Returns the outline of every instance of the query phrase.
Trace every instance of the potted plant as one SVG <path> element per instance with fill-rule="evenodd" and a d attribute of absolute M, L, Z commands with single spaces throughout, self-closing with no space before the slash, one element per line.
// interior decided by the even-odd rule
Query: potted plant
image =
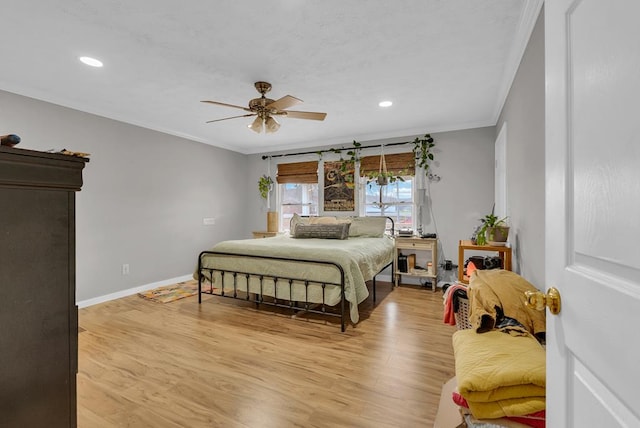
<path fill-rule="evenodd" d="M 390 183 L 393 183 L 397 181 L 405 182 L 403 175 L 409 174 L 405 171 L 388 171 L 385 158 L 384 151 L 384 145 L 382 145 L 381 150 L 379 170 L 367 173 L 367 183 L 370 184 L 375 181 L 379 186 L 384 186 Z"/>
<path fill-rule="evenodd" d="M 266 200 L 268 197 L 269 192 L 272 190 L 273 182 L 272 178 L 269 176 L 265 174 L 260 177 L 258 183 L 258 187 L 261 197 Z"/>
<path fill-rule="evenodd" d="M 431 134 L 427 134 L 422 138 L 416 138 L 413 142 L 414 146 L 413 151 L 416 161 L 416 166 L 423 168 L 425 174 L 429 174 L 428 170 L 431 163 L 434 159 L 434 156 L 432 150 L 435 145 L 434 139 L 429 135 Z"/>
<path fill-rule="evenodd" d="M 487 214 L 484 218 L 480 219 L 482 223 L 476 233 L 476 241 L 477 245 L 484 245 L 488 244 L 493 245 L 504 245 L 508 239 L 509 227 L 507 223 L 507 217 L 500 219 L 496 216 L 492 210 L 491 214 Z"/>
<path fill-rule="evenodd" d="M 375 182 L 379 185 L 382 186 L 399 181 L 405 181 L 401 175 L 397 175 L 390 171 L 373 171 L 367 174 L 367 183 Z"/>

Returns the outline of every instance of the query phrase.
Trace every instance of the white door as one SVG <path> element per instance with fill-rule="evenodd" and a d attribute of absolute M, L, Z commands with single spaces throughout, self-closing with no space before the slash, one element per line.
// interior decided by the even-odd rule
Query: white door
<path fill-rule="evenodd" d="M 552 315 L 547 311 L 547 427 L 640 427 L 640 199 L 640 0 L 546 0 L 545 5 L 546 120 L 546 286 L 558 287 L 562 298 L 562 308 L 559 315 Z"/>

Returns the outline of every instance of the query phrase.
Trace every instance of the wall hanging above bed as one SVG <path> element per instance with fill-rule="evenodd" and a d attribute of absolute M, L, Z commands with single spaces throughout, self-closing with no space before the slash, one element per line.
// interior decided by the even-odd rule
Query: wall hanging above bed
<path fill-rule="evenodd" d="M 347 212 L 354 213 L 356 208 L 355 203 L 356 192 L 355 191 L 355 164 L 351 163 L 346 169 L 342 167 L 342 162 L 339 161 L 333 162 L 324 161 L 324 185 L 323 210 L 326 212 Z"/>

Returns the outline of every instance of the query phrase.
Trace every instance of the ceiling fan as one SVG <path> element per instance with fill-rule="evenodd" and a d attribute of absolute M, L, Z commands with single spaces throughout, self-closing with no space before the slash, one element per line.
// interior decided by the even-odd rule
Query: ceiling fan
<path fill-rule="evenodd" d="M 259 134 L 264 129 L 266 133 L 272 133 L 277 131 L 280 127 L 274 116 L 282 116 L 303 119 L 317 120 L 321 121 L 325 119 L 327 113 L 298 111 L 285 110 L 304 101 L 289 95 L 287 95 L 275 101 L 265 97 L 265 94 L 271 90 L 271 84 L 266 82 L 259 81 L 254 84 L 257 91 L 261 94 L 261 98 L 256 98 L 249 101 L 248 107 L 244 107 L 215 101 L 204 100 L 203 103 L 207 103 L 240 109 L 251 113 L 208 121 L 205 123 L 212 123 L 235 118 L 256 116 L 255 120 L 248 127 Z"/>

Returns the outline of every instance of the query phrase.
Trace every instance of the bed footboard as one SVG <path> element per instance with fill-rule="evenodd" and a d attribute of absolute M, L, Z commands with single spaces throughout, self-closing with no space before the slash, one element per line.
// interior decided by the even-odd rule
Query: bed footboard
<path fill-rule="evenodd" d="M 303 260 L 290 258 L 266 256 L 246 255 L 214 251 L 202 251 L 198 258 L 198 303 L 202 302 L 202 293 L 255 302 L 257 308 L 262 304 L 277 307 L 340 318 L 341 332 L 346 330 L 346 320 L 345 277 L 343 268 L 335 262 Z M 339 281 L 329 282 L 318 279 L 313 279 L 274 275 L 269 275 L 253 272 L 249 269 L 231 270 L 203 265 L 203 258 L 212 256 L 217 258 L 232 257 L 247 259 L 256 259 L 314 265 L 328 267 L 337 271 Z M 329 305 L 328 300 L 328 290 L 339 288 L 339 301 L 337 305 Z M 208 287 L 202 282 L 209 282 L 208 290 L 202 288 Z M 316 298 L 311 299 L 312 293 Z M 220 283 L 216 284 L 217 279 Z"/>

